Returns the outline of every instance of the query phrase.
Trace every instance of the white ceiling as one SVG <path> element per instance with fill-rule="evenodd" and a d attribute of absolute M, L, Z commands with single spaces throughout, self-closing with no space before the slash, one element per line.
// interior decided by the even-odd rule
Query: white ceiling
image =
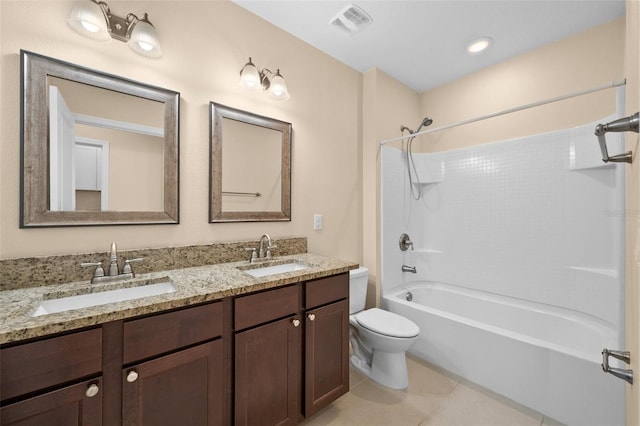
<path fill-rule="evenodd" d="M 522 53 L 564 38 L 624 15 L 625 11 L 624 0 L 401 0 L 357 0 L 351 1 L 303 0 L 232 0 L 237 4 L 362 73 L 376 67 L 417 91 L 422 92 Z M 330 19 L 352 2 L 372 16 L 373 22 L 358 33 L 351 35 L 329 25 Z M 490 36 L 494 41 L 488 50 L 480 54 L 471 55 L 466 52 L 466 45 L 479 36 Z M 597 51 L 593 59 L 597 62 Z"/>

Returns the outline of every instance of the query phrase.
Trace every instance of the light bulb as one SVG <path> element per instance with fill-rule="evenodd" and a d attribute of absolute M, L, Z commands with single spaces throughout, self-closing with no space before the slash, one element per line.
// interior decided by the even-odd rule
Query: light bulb
<path fill-rule="evenodd" d="M 139 41 L 138 44 L 140 48 L 146 51 L 150 51 L 152 50 L 154 46 L 151 44 L 143 41 Z"/>
<path fill-rule="evenodd" d="M 90 22 L 83 20 L 80 23 L 84 29 L 92 33 L 95 33 L 99 31 L 99 26 Z"/>

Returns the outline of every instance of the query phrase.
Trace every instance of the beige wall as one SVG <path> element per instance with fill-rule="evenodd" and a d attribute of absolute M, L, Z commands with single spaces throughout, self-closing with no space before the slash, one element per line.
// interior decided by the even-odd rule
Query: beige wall
<path fill-rule="evenodd" d="M 625 26 L 624 18 L 620 18 L 582 33 L 527 53 L 426 92 L 422 94 L 422 113 L 434 119 L 433 128 L 456 122 L 602 85 L 623 78 L 623 69 Z M 615 111 L 615 90 L 606 91 L 534 108 L 423 136 L 416 150 L 431 151 L 441 151 L 571 127 L 597 120 Z"/>
<path fill-rule="evenodd" d="M 630 351 L 632 363 L 630 368 L 635 372 L 635 384 L 627 387 L 627 425 L 640 425 L 640 390 L 637 384 L 640 371 L 640 305 L 640 257 L 637 253 L 640 249 L 640 162 L 638 154 L 640 146 L 638 134 L 627 133 L 626 141 L 628 150 L 632 150 L 634 154 L 634 161 L 631 166 L 627 166 L 626 185 L 626 288 L 625 296 L 626 304 L 626 348 L 619 348 Z M 627 79 L 627 86 L 626 109 L 629 115 L 640 110 L 640 7 L 639 1 L 627 0 L 625 64 L 625 75 Z"/>
<path fill-rule="evenodd" d="M 224 184 L 222 188 L 222 211 L 226 212 L 249 211 L 266 211 L 275 212 L 282 211 L 282 167 L 283 135 L 282 131 L 245 123 L 235 120 L 224 118 L 222 126 L 222 180 Z M 225 192 L 261 193 L 259 197 L 250 196 L 224 195 Z"/>
<path fill-rule="evenodd" d="M 403 84 L 377 69 L 373 69 L 364 74 L 363 82 L 363 148 L 362 152 L 363 164 L 363 265 L 369 268 L 369 284 L 367 306 L 377 305 L 379 301 L 379 287 L 378 273 L 380 266 L 380 240 L 379 231 L 380 205 L 379 201 L 380 191 L 379 181 L 380 161 L 380 152 L 379 141 L 398 136 L 401 124 L 414 129 L 419 119 L 420 98 L 418 94 Z"/>
<path fill-rule="evenodd" d="M 370 286 L 375 286 L 377 290 L 370 288 L 369 295 L 380 292 L 377 274 L 379 263 L 379 141 L 400 137 L 400 124 L 414 129 L 423 117 L 428 116 L 434 119 L 433 128 L 463 120 L 597 86 L 623 78 L 623 55 L 625 32 L 625 19 L 619 19 L 525 54 L 423 93 L 419 95 L 379 70 L 372 70 L 364 74 L 363 99 L 363 243 L 363 263 L 370 268 Z M 573 126 L 601 118 L 613 112 L 615 96 L 612 89 L 580 98 L 488 120 L 416 138 L 415 151 L 435 151 L 452 149 Z M 400 147 L 402 143 L 396 142 L 392 146 Z"/>
<path fill-rule="evenodd" d="M 141 15 L 146 11 L 158 30 L 164 55 L 156 61 L 136 55 L 123 43 L 115 41 L 103 44 L 81 37 L 66 25 L 73 1 L 1 1 L 0 5 L 0 141 L 0 258 L 100 251 L 107 250 L 111 241 L 116 241 L 121 249 L 173 246 L 259 238 L 265 231 L 274 237 L 307 236 L 309 251 L 361 262 L 361 170 L 360 143 L 361 74 L 333 59 L 228 1 L 182 1 L 177 8 L 174 1 L 108 1 L 113 13 L 121 15 L 131 12 Z M 181 92 L 180 153 L 180 225 L 33 229 L 19 229 L 20 64 L 19 49 L 26 50 Z M 292 176 L 292 221 L 281 223 L 208 224 L 209 126 L 209 101 L 216 102 L 293 123 Z M 249 93 L 238 85 L 239 71 L 250 55 L 258 67 L 279 68 L 286 79 L 291 95 L 290 101 L 280 102 L 268 98 L 265 93 Z M 313 231 L 313 213 L 324 214 L 324 230 Z"/>

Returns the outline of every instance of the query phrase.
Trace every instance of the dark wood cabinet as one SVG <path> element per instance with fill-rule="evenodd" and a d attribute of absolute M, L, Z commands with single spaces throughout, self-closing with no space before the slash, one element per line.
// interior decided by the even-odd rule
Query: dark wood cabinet
<path fill-rule="evenodd" d="M 102 424 L 102 410 L 103 388 L 100 376 L 102 368 L 102 337 L 100 328 L 93 329 L 47 338 L 32 342 L 0 348 L 0 395 L 2 399 L 0 410 L 0 424 L 20 426 L 59 425 L 87 425 L 96 426 Z"/>
<path fill-rule="evenodd" d="M 348 391 L 348 273 L 333 276 L 136 318 L 111 322 L 91 328 L 0 347 L 0 425 L 5 426 L 121 426 L 205 426 L 234 424 L 243 425 L 294 425 L 329 404 Z"/>
<path fill-rule="evenodd" d="M 4 426 L 98 426 L 102 425 L 102 383 L 100 378 L 83 382 L 4 406 L 0 408 L 0 424 Z"/>
<path fill-rule="evenodd" d="M 348 339 L 349 327 L 348 322 L 349 308 L 348 299 L 334 303 L 307 311 L 305 317 L 305 362 L 304 366 L 305 374 L 305 416 L 310 416 L 349 391 Z"/>
<path fill-rule="evenodd" d="M 127 425 L 159 426 L 163 425 L 208 426 L 225 424 L 228 416 L 224 408 L 225 364 L 223 358 L 223 303 L 215 302 L 129 320 L 108 323 L 99 328 L 59 335 L 21 344 L 9 345 L 0 349 L 1 393 L 0 424 L 20 426 Z"/>
<path fill-rule="evenodd" d="M 300 414 L 301 353 L 302 323 L 300 319 L 300 285 L 293 285 L 239 297 L 234 300 L 235 362 L 234 412 L 236 425 L 296 425 Z"/>
<path fill-rule="evenodd" d="M 22 344 L 5 347 L 0 350 L 0 395 L 3 401 L 31 393 L 90 377 L 99 375 L 102 369 L 102 336 L 101 329 L 96 328 L 89 330 L 76 332 Z"/>
<path fill-rule="evenodd" d="M 276 321 L 235 334 L 235 425 L 292 425 L 297 424 L 300 411 L 301 333 L 301 323 L 298 315 Z"/>
<path fill-rule="evenodd" d="M 304 417 L 310 416 L 349 391 L 348 341 L 348 296 L 349 290 L 348 273 L 311 281 L 300 285 L 282 288 L 237 298 L 235 305 L 235 425 L 287 425 L 296 424 Z"/>
<path fill-rule="evenodd" d="M 223 339 L 223 303 L 217 302 L 125 321 L 123 326 L 122 385 L 122 424 L 129 426 L 171 426 L 175 425 L 194 426 L 215 426 L 225 424 L 224 399 L 225 373 Z"/>
<path fill-rule="evenodd" d="M 308 417 L 349 391 L 348 337 L 349 331 L 349 278 L 347 273 L 306 282 L 305 291 L 305 313 L 304 402 L 304 414 Z"/>
<path fill-rule="evenodd" d="M 170 426 L 178 425 L 185 426 L 210 426 L 223 424 L 223 403 L 224 399 L 222 383 L 223 369 L 223 349 L 221 339 L 186 349 L 123 369 L 123 425 Z"/>

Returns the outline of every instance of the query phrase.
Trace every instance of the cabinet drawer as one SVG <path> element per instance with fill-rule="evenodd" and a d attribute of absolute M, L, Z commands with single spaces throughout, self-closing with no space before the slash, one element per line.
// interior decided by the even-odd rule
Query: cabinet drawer
<path fill-rule="evenodd" d="M 0 393 L 3 400 L 99 373 L 102 365 L 102 338 L 101 329 L 92 329 L 11 347 L 0 350 L 0 374 L 2 378 L 0 386 Z"/>
<path fill-rule="evenodd" d="M 101 378 L 86 381 L 18 402 L 0 408 L 0 424 L 4 426 L 39 426 L 43 425 L 50 426 L 56 425 L 73 426 L 102 426 L 102 394 L 103 388 Z M 97 389 L 97 394 L 88 394 L 87 390 L 93 386 Z"/>
<path fill-rule="evenodd" d="M 347 273 L 342 274 L 310 281 L 306 283 L 305 309 L 311 308 L 343 299 L 348 298 L 349 294 L 349 274 Z"/>
<path fill-rule="evenodd" d="M 175 350 L 190 345 L 221 336 L 223 328 L 223 309 L 221 301 L 209 304 L 203 305 L 130 321 L 124 323 L 124 339 L 123 358 L 125 364 Z"/>
<path fill-rule="evenodd" d="M 299 285 L 295 285 L 235 298 L 235 320 L 234 322 L 235 330 L 239 330 L 294 314 L 299 311 Z"/>

